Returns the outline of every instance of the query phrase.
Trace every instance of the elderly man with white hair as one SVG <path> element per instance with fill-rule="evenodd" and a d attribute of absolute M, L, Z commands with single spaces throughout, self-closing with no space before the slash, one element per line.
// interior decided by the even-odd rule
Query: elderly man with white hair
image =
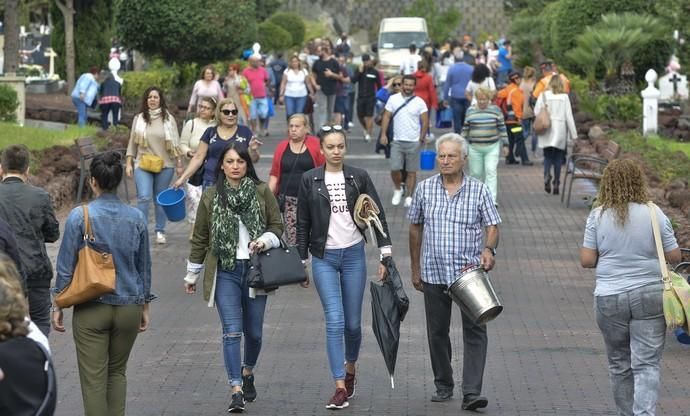
<path fill-rule="evenodd" d="M 448 288 L 463 271 L 473 266 L 481 266 L 488 271 L 494 267 L 496 251 L 499 238 L 498 225 L 501 221 L 489 189 L 481 181 L 463 174 L 467 150 L 465 141 L 459 134 L 449 133 L 440 137 L 436 144 L 439 173 L 419 183 L 414 193 L 408 216 L 410 222 L 409 239 L 411 263 L 412 283 L 416 290 L 423 292 L 424 299 L 428 342 L 436 392 L 430 399 L 434 402 L 444 402 L 452 399 L 454 387 L 451 344 L 449 335 L 451 312 L 453 303 L 447 292 Z M 463 343 L 462 409 L 474 410 L 486 407 L 489 401 L 481 393 L 488 341 L 486 326 L 476 324 L 462 311 Z"/>

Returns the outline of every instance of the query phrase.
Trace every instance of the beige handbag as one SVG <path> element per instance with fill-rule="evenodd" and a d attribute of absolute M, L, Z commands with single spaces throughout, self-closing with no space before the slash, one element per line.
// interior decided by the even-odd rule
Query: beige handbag
<path fill-rule="evenodd" d="M 83 237 L 85 246 L 79 250 L 78 257 L 70 284 L 58 294 L 55 300 L 58 307 L 66 308 L 95 299 L 105 294 L 114 292 L 116 287 L 116 272 L 111 252 L 97 250 L 94 246 L 95 240 L 91 232 L 90 222 L 88 216 L 88 206 L 83 204 L 85 231 Z"/>
<path fill-rule="evenodd" d="M 141 155 L 139 162 L 139 168 L 148 172 L 155 173 L 160 173 L 164 166 L 164 160 L 160 157 L 154 154 L 145 153 Z"/>
<path fill-rule="evenodd" d="M 383 236 L 386 237 L 382 224 L 378 216 L 380 210 L 373 198 L 367 194 L 360 194 L 355 204 L 354 213 L 354 219 L 356 224 L 360 229 L 364 229 L 368 228 L 371 236 L 371 241 L 375 242 L 376 240 L 373 227 L 376 227 Z"/>
<path fill-rule="evenodd" d="M 544 108 L 535 116 L 535 120 L 533 126 L 534 131 L 537 135 L 541 135 L 547 132 L 551 128 L 551 123 L 550 114 L 548 110 L 548 106 L 544 102 Z"/>

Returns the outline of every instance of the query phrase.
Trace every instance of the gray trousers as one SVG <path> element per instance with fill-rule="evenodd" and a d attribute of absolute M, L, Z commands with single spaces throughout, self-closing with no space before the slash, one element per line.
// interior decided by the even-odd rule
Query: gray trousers
<path fill-rule="evenodd" d="M 427 331 L 430 354 L 435 386 L 438 392 L 450 391 L 454 389 L 453 371 L 451 362 L 452 356 L 451 343 L 449 334 L 453 301 L 446 292 L 448 286 L 423 283 Z M 463 331 L 463 365 L 462 388 L 463 396 L 481 394 L 488 342 L 486 325 L 477 325 L 461 311 Z"/>
<path fill-rule="evenodd" d="M 321 127 L 332 122 L 336 95 L 335 94 L 329 95 L 324 94 L 321 90 L 316 92 L 315 98 L 314 119 L 315 125 L 313 126 L 315 132 L 318 132 Z"/>
<path fill-rule="evenodd" d="M 662 299 L 663 284 L 659 283 L 641 287 L 621 294 L 595 297 L 595 310 L 597 323 L 602 333 L 606 347 L 609 365 L 609 373 L 618 416 L 654 415 L 660 382 L 660 362 L 664 346 L 666 329 Z"/>

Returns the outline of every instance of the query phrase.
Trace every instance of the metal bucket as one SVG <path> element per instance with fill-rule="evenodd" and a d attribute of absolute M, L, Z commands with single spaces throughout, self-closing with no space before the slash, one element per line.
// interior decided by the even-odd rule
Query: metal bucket
<path fill-rule="evenodd" d="M 448 292 L 450 296 L 471 319 L 478 325 L 482 325 L 494 319 L 502 312 L 503 308 L 500 301 L 489 280 L 487 272 L 482 268 L 475 268 L 462 273 L 450 286 Z"/>

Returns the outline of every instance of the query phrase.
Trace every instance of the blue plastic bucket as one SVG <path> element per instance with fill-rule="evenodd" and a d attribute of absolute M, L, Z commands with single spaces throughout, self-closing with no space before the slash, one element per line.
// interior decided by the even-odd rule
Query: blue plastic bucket
<path fill-rule="evenodd" d="M 169 188 L 158 194 L 156 199 L 158 204 L 163 207 L 165 213 L 169 221 L 174 222 L 183 220 L 186 216 L 185 197 L 186 195 L 183 189 L 177 189 Z"/>
<path fill-rule="evenodd" d="M 432 150 L 424 150 L 420 152 L 420 170 L 434 170 L 435 164 L 436 152 Z"/>

